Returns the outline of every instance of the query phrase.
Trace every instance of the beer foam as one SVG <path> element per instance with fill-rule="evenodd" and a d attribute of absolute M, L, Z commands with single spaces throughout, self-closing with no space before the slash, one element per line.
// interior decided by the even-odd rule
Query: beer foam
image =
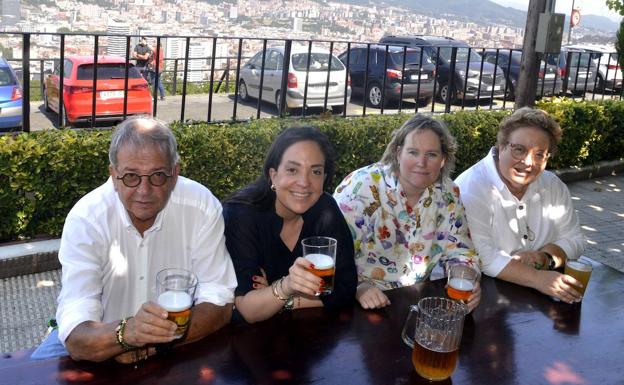
<path fill-rule="evenodd" d="M 313 264 L 315 269 L 319 270 L 323 270 L 333 268 L 334 264 L 333 258 L 325 254 L 314 253 L 312 254 L 305 255 L 305 259 L 309 261 Z"/>
<path fill-rule="evenodd" d="M 588 272 L 592 270 L 592 266 L 588 264 L 581 262 L 573 260 L 569 260 L 566 262 L 568 266 L 576 270 Z"/>
<path fill-rule="evenodd" d="M 180 291 L 166 291 L 158 296 L 157 303 L 164 308 L 169 312 L 177 312 L 185 310 L 191 307 L 192 302 L 192 298 L 188 293 Z"/>
<path fill-rule="evenodd" d="M 461 278 L 451 278 L 448 283 L 450 287 L 451 287 L 457 290 L 464 291 L 472 291 L 474 287 L 473 283 L 471 281 Z"/>

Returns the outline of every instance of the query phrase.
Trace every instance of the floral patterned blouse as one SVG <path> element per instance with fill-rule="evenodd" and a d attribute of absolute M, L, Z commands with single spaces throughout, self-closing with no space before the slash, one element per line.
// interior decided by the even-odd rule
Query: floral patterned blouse
<path fill-rule="evenodd" d="M 376 163 L 354 171 L 346 177 L 336 189 L 334 196 L 350 227 L 354 241 L 356 262 L 359 282 L 366 281 L 373 283 L 382 290 L 412 285 L 416 282 L 425 280 L 438 265 L 437 271 L 445 271 L 445 264 L 464 263 L 480 271 L 480 259 L 476 253 L 470 237 L 464 208 L 459 196 L 459 189 L 448 177 L 433 184 L 424 191 L 417 205 L 413 207 L 409 205 L 398 178 L 391 170 L 389 165 Z"/>

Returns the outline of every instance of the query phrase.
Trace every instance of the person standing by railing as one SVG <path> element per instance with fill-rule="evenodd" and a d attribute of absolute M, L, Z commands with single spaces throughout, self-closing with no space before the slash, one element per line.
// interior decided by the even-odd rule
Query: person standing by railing
<path fill-rule="evenodd" d="M 139 71 L 142 75 L 147 81 L 146 71 L 152 51 L 147 42 L 147 38 L 144 36 L 140 38 L 139 43 L 135 46 L 132 55 L 133 59 L 136 59 L 136 66 Z"/>
<path fill-rule="evenodd" d="M 150 54 L 149 61 L 147 66 L 147 70 L 149 75 L 149 81 L 152 86 L 156 87 L 156 80 L 158 76 L 157 85 L 160 97 L 160 100 L 164 100 L 165 96 L 165 92 L 161 77 L 162 73 L 164 69 L 164 55 L 160 47 L 153 49 L 148 46 L 150 50 Z"/>

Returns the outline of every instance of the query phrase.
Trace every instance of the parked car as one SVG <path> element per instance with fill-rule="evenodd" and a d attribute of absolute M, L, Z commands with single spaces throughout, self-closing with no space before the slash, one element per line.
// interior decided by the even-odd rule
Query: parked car
<path fill-rule="evenodd" d="M 22 105 L 23 101 L 21 85 L 15 72 L 5 58 L 0 57 L 0 128 L 5 128 L 22 127 Z"/>
<path fill-rule="evenodd" d="M 349 56 L 349 69 L 354 94 L 362 95 L 366 104 L 379 109 L 382 105 L 382 100 L 384 106 L 397 102 L 401 97 L 401 86 L 403 99 L 415 99 L 418 104 L 425 105 L 431 102 L 433 94 L 433 87 L 435 76 L 435 67 L 426 55 L 421 58 L 422 49 L 406 48 L 402 46 L 372 45 L 368 48 L 363 46 L 351 48 Z M 347 59 L 347 51 L 338 56 L 345 64 Z M 368 49 L 368 78 L 366 78 L 367 54 Z M 385 92 L 382 99 L 382 92 L 385 78 Z M 386 61 L 386 48 L 388 53 L 388 57 Z"/>
<path fill-rule="evenodd" d="M 589 52 L 591 57 L 598 69 L 597 80 L 596 88 L 600 91 L 607 89 L 618 91 L 622 89 L 622 72 L 618 60 L 618 54 L 613 46 L 596 45 L 586 44 L 577 44 L 564 46 L 568 48 L 586 52 Z"/>
<path fill-rule="evenodd" d="M 438 95 L 442 102 L 446 103 L 449 97 L 454 101 L 458 99 L 472 100 L 503 96 L 505 87 L 505 77 L 501 69 L 490 63 L 484 63 L 481 71 L 482 59 L 475 50 L 471 50 L 468 44 L 462 41 L 447 37 L 419 35 L 411 36 L 384 36 L 379 42 L 384 44 L 405 45 L 409 47 L 421 47 L 429 56 L 437 69 Z M 457 48 L 454 74 L 451 74 L 451 62 L 453 48 Z M 453 89 L 450 91 L 450 83 L 451 75 L 454 76 Z"/>
<path fill-rule="evenodd" d="M 347 93 L 347 104 L 350 100 L 351 94 L 350 83 L 345 87 L 346 75 L 346 69 L 342 62 L 334 55 L 330 56 L 329 52 L 319 49 L 313 49 L 308 56 L 308 46 L 292 46 L 291 52 L 286 95 L 286 109 L 304 107 L 304 96 L 306 96 L 305 107 L 323 107 L 325 103 L 326 87 L 327 89 L 327 105 L 336 113 L 342 113 L 344 109 L 344 103 L 345 89 Z M 262 87 L 262 100 L 275 104 L 279 109 L 284 55 L 284 47 L 272 47 L 266 49 L 265 57 L 264 76 Z M 260 83 L 262 71 L 262 51 L 255 54 L 240 70 L 239 79 L 239 96 L 241 100 L 246 101 L 251 97 L 256 98 L 260 97 Z M 307 94 L 305 94 L 307 72 Z M 327 77 L 329 71 L 329 84 L 327 84 Z"/>
<path fill-rule="evenodd" d="M 46 111 L 54 111 L 62 116 L 64 126 L 69 126 L 79 122 L 92 120 L 93 77 L 94 65 L 93 56 L 67 56 L 64 61 L 63 100 L 63 106 L 59 106 L 60 86 L 60 64 L 56 62 L 53 73 L 46 77 L 43 98 Z M 108 56 L 99 56 L 97 65 L 96 100 L 96 121 L 117 121 L 123 119 L 124 103 L 125 69 L 125 61 L 124 57 Z M 143 114 L 152 115 L 152 97 L 147 83 L 133 64 L 128 63 L 128 74 L 127 115 Z"/>
<path fill-rule="evenodd" d="M 515 99 L 515 92 L 520 74 L 522 51 L 518 50 L 497 49 L 487 49 L 481 54 L 484 58 L 485 62 L 497 65 L 502 69 L 506 77 L 507 85 L 507 97 L 512 100 Z M 562 82 L 558 78 L 558 66 L 549 64 L 542 60 L 540 64 L 537 76 L 537 85 L 536 94 L 538 97 L 550 95 L 556 95 L 560 93 Z"/>
<path fill-rule="evenodd" d="M 560 54 L 546 54 L 545 57 L 546 62 L 553 65 L 557 65 L 561 81 L 567 80 L 566 92 L 574 94 L 582 94 L 585 92 L 591 92 L 594 90 L 596 79 L 598 73 L 597 68 L 591 57 L 590 53 L 583 52 L 573 48 L 561 47 Z M 568 64 L 568 57 L 570 61 Z"/>

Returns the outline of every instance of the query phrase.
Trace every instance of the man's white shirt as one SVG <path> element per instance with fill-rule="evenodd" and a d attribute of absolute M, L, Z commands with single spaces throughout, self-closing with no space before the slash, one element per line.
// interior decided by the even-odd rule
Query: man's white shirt
<path fill-rule="evenodd" d="M 161 210 L 152 226 L 141 236 L 132 223 L 127 212 L 114 189 L 112 179 L 86 195 L 76 203 L 66 218 L 59 251 L 59 259 L 62 265 L 62 286 L 56 315 L 59 326 L 59 338 L 63 343 L 75 327 L 86 321 L 109 322 L 134 315 L 142 304 L 150 300 L 156 301 L 156 274 L 164 268 L 182 268 L 195 272 L 199 281 L 195 297 L 195 304 L 209 302 L 220 306 L 233 302 L 237 281 L 231 260 L 225 245 L 224 228 L 221 204 L 207 188 L 196 182 L 180 176 L 165 207 Z"/>

